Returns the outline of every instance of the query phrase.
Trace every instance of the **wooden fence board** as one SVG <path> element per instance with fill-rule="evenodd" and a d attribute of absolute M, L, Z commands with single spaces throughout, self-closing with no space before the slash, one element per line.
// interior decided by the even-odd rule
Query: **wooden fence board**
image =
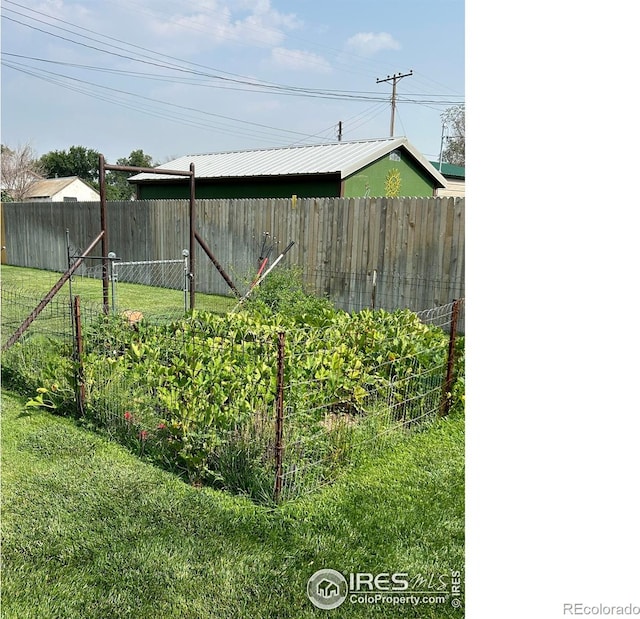
<path fill-rule="evenodd" d="M 223 267 L 241 290 L 246 288 L 257 267 L 257 260 L 265 231 L 278 242 L 271 255 L 272 262 L 291 240 L 296 243 L 281 265 L 301 267 L 309 290 L 328 295 L 340 307 L 351 310 L 371 306 L 373 270 L 377 271 L 378 283 L 376 307 L 409 307 L 418 310 L 436 306 L 464 296 L 465 227 L 464 222 L 465 198 L 303 198 L 293 203 L 291 199 L 197 200 L 197 228 Z M 6 263 L 60 271 L 67 267 L 65 230 L 69 228 L 72 244 L 81 250 L 100 231 L 99 203 L 3 203 L 6 246 Z M 108 202 L 109 247 L 124 261 L 179 258 L 189 242 L 188 200 Z M 228 286 L 200 248 L 196 244 L 196 284 L 199 291 L 230 295 Z"/>

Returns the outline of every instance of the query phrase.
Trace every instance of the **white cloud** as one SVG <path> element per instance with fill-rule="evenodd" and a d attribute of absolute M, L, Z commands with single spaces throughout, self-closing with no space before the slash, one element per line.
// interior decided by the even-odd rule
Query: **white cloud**
<path fill-rule="evenodd" d="M 184 38 L 186 34 L 190 39 L 189 43 L 193 45 L 197 41 L 204 46 L 219 45 L 227 43 L 239 43 L 256 46 L 277 46 L 285 39 L 286 32 L 297 28 L 302 24 L 295 15 L 282 13 L 272 8 L 270 0 L 246 0 L 233 2 L 216 0 L 206 0 L 193 5 L 185 5 L 185 8 L 193 7 L 193 11 L 174 14 L 163 20 L 157 19 L 153 21 L 152 26 L 155 32 L 168 37 Z"/>
<path fill-rule="evenodd" d="M 383 50 L 399 50 L 401 46 L 389 33 L 383 32 L 376 33 L 368 32 L 362 32 L 356 34 L 348 39 L 346 43 L 346 48 L 350 51 L 365 56 L 371 56 Z"/>
<path fill-rule="evenodd" d="M 63 0 L 45 0 L 45 1 L 35 6 L 34 9 L 35 10 L 51 14 L 55 14 L 61 12 L 66 8 Z"/>
<path fill-rule="evenodd" d="M 331 67 L 327 60 L 321 56 L 314 53 L 301 50 L 293 50 L 280 47 L 275 47 L 271 52 L 271 62 L 280 68 L 301 71 L 311 71 L 319 73 L 331 73 Z"/>
<path fill-rule="evenodd" d="M 63 0 L 46 0 L 29 9 L 26 14 L 37 19 L 43 19 L 42 15 L 37 14 L 38 12 L 55 18 L 68 20 L 79 25 L 84 25 L 84 19 L 90 19 L 93 11 L 88 7 L 80 3 L 66 2 Z M 32 9 L 36 14 L 32 14 Z"/>

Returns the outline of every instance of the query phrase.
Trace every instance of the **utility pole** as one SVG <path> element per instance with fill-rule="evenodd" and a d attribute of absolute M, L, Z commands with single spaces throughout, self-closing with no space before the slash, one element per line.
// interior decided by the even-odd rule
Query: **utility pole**
<path fill-rule="evenodd" d="M 405 77 L 412 76 L 413 73 L 412 70 L 406 74 L 397 73 L 384 79 L 377 79 L 375 83 L 381 83 L 391 81 L 392 83 L 391 111 L 390 133 L 390 137 L 393 137 L 394 133 L 394 124 L 396 104 L 396 88 L 397 82 L 401 79 Z"/>
<path fill-rule="evenodd" d="M 439 163 L 439 170 L 441 173 L 442 169 L 442 161 L 443 149 L 445 137 L 445 124 L 443 121 L 442 127 L 441 142 L 440 146 Z"/>
<path fill-rule="evenodd" d="M 338 141 L 341 142 L 342 141 L 343 129 L 343 122 L 341 121 L 339 121 L 338 126 L 338 133 L 337 138 L 338 136 Z"/>

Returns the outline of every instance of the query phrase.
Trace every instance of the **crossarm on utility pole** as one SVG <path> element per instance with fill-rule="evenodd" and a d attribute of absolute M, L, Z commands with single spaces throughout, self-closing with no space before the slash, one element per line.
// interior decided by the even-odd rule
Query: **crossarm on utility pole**
<path fill-rule="evenodd" d="M 394 137 L 394 125 L 396 106 L 396 86 L 398 81 L 404 77 L 408 77 L 413 75 L 412 69 L 409 73 L 403 74 L 399 73 L 389 76 L 385 79 L 378 78 L 375 83 L 381 83 L 391 81 L 392 83 L 391 111 L 390 132 L 390 137 Z"/>

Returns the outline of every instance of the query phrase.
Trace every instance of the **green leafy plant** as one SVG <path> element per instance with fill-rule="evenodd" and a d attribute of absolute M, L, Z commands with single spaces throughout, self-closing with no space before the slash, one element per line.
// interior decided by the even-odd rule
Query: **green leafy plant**
<path fill-rule="evenodd" d="M 70 393 L 71 390 L 67 389 L 61 389 L 55 382 L 49 387 L 40 387 L 36 390 L 37 395 L 27 401 L 26 406 L 39 408 L 58 409 L 61 402 L 73 397 L 73 392 Z"/>
<path fill-rule="evenodd" d="M 303 324 L 313 326 L 321 326 L 330 322 L 336 311 L 331 302 L 327 299 L 308 293 L 304 288 L 301 268 L 282 268 L 272 271 L 253 293 L 246 305 L 250 312 L 268 318 L 277 314 L 282 318 L 295 324 Z"/>
<path fill-rule="evenodd" d="M 44 408 L 70 414 L 75 411 L 75 374 L 76 368 L 71 347 L 68 343 L 58 341 L 53 337 L 28 333 L 3 354 L 2 377 L 5 384 L 20 392 L 30 396 L 28 403 L 29 408 Z"/>
<path fill-rule="evenodd" d="M 402 429 L 422 422 L 437 411 L 447 359 L 448 333 L 424 323 L 411 311 L 365 310 L 352 314 L 333 308 L 329 302 L 305 293 L 298 275 L 275 270 L 241 311 L 222 316 L 198 310 L 171 322 L 130 324 L 124 316 L 98 314 L 85 322 L 84 383 L 84 425 L 99 429 L 129 447 L 136 454 L 174 472 L 195 485 L 209 485 L 246 494 L 261 502 L 270 501 L 275 477 L 275 408 L 277 393 L 278 333 L 285 332 L 284 401 L 285 406 L 284 467 L 296 480 L 288 488 L 293 493 L 320 480 L 331 480 L 373 445 L 402 435 Z M 60 409 L 73 399 L 75 365 L 58 354 L 51 345 L 49 358 L 43 357 L 30 406 Z M 460 338 L 457 345 L 457 378 L 451 393 L 453 413 L 464 407 L 464 340 Z M 25 353 L 26 338 L 12 354 Z"/>

